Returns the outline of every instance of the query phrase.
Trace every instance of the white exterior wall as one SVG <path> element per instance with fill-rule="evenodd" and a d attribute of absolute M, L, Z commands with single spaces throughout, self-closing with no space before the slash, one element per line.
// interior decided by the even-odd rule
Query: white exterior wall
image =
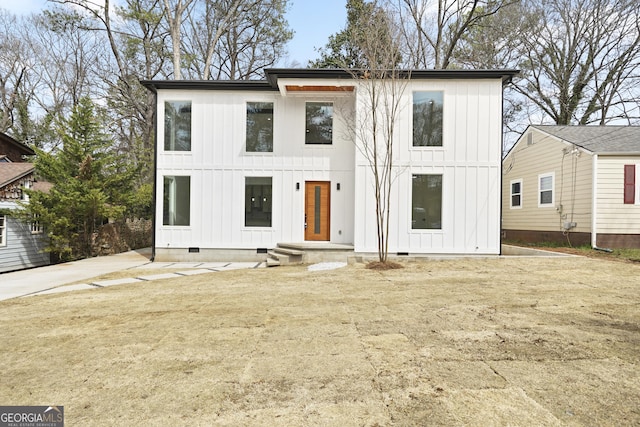
<path fill-rule="evenodd" d="M 158 90 L 157 101 L 158 109 L 156 211 L 156 248 L 228 248 L 241 249 L 272 248 L 279 242 L 304 242 L 304 195 L 305 181 L 331 181 L 331 243 L 353 243 L 354 225 L 354 144 L 345 138 L 344 121 L 339 118 L 343 114 L 348 115 L 353 109 L 353 94 L 309 94 L 284 97 L 274 91 Z M 273 153 L 245 153 L 246 115 L 246 102 L 274 102 Z M 192 101 L 192 135 L 190 152 L 164 152 L 164 101 Z M 191 176 L 190 226 L 163 226 L 163 177 L 172 175 Z M 245 189 L 245 177 L 272 177 L 272 228 L 244 227 Z M 334 101 L 333 144 L 329 146 L 305 145 L 305 105 L 306 101 Z M 338 182 L 342 185 L 340 190 L 335 189 Z M 300 183 L 300 189 L 296 191 L 296 183 Z"/>
<path fill-rule="evenodd" d="M 609 156 L 599 155 L 597 161 L 597 168 L 596 172 L 597 178 L 596 203 L 596 229 L 598 234 L 640 234 L 640 217 L 639 182 L 640 156 Z M 624 165 L 636 165 L 636 191 L 635 204 L 624 204 Z"/>
<path fill-rule="evenodd" d="M 498 254 L 500 250 L 500 210 L 502 103 L 502 82 L 497 80 L 411 80 L 402 95 L 401 117 L 396 126 L 394 160 L 396 177 L 394 182 L 389 239 L 389 253 L 403 252 L 419 254 L 423 253 L 442 254 Z M 355 215 L 356 219 L 354 244 L 356 252 L 377 252 L 377 241 L 374 188 L 368 162 L 360 152 L 356 150 L 356 192 Z M 411 230 L 412 198 L 412 174 L 443 174 L 442 230 Z M 414 91 L 443 91 L 443 147 L 412 147 L 412 108 Z M 358 115 L 366 114 L 366 107 L 361 97 L 356 111 Z"/>

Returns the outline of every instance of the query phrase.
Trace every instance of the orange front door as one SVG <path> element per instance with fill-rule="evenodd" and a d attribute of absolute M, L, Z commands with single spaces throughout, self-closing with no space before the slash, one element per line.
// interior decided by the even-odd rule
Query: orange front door
<path fill-rule="evenodd" d="M 305 183 L 305 240 L 320 241 L 330 241 L 330 182 L 322 181 L 309 181 Z"/>

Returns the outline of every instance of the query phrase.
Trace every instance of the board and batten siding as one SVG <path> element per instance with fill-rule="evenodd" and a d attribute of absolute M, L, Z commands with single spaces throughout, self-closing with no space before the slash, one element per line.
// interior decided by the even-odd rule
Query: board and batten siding
<path fill-rule="evenodd" d="M 502 87 L 500 80 L 430 80 L 410 82 L 402 96 L 400 118 L 396 125 L 394 159 L 395 168 L 392 194 L 389 238 L 389 253 L 476 254 L 498 254 L 500 250 L 500 198 Z M 356 193 L 355 216 L 360 219 L 355 226 L 355 252 L 377 252 L 377 239 L 373 180 L 368 161 L 356 150 L 356 188 L 363 190 Z M 412 147 L 412 110 L 413 94 L 417 91 L 443 91 L 443 147 Z M 412 178 L 414 174 L 442 174 L 442 224 L 439 230 L 412 230 Z M 359 115 L 366 106 L 361 104 L 356 107 Z"/>
<path fill-rule="evenodd" d="M 50 264 L 50 259 L 49 254 L 45 251 L 45 243 L 43 234 L 32 234 L 30 225 L 24 223 L 9 215 L 6 215 L 7 220 L 6 227 L 6 245 L 0 247 L 0 273 L 41 266 Z"/>
<path fill-rule="evenodd" d="M 355 146 L 346 136 L 345 122 L 340 117 L 352 115 L 353 107 L 353 94 L 309 94 L 285 97 L 274 91 L 158 90 L 158 115 L 161 124 L 164 116 L 164 101 L 192 101 L 192 144 L 190 152 L 169 152 L 163 150 L 164 130 L 162 125 L 158 126 L 158 159 L 156 227 L 156 248 L 186 248 L 190 247 L 248 249 L 273 247 L 280 242 L 304 242 L 304 197 L 305 181 L 331 181 L 331 242 L 349 244 L 353 243 L 354 158 Z M 273 153 L 247 153 L 245 149 L 246 119 L 246 102 L 274 102 Z M 163 226 L 163 176 L 179 175 L 191 177 L 190 226 Z M 245 177 L 272 177 L 272 227 L 244 227 Z M 329 101 L 334 102 L 333 145 L 305 145 L 305 102 Z"/>
<path fill-rule="evenodd" d="M 530 128 L 528 132 L 532 133 L 532 144 L 528 144 L 527 134 L 523 135 L 504 160 L 503 165 L 502 190 L 502 211 L 503 221 L 502 228 L 506 230 L 554 231 L 562 231 L 564 221 L 574 222 L 578 225 L 571 232 L 591 232 L 592 191 L 592 155 L 582 150 L 573 151 L 573 144 L 567 144 L 554 137 Z M 553 202 L 551 206 L 539 206 L 539 176 L 549 173 L 554 174 Z M 511 208 L 511 182 L 522 179 L 521 208 Z"/>
<path fill-rule="evenodd" d="M 598 234 L 640 234 L 640 201 L 636 199 L 636 204 L 624 204 L 624 165 L 640 165 L 640 156 L 619 156 L 599 155 L 597 161 L 597 180 L 596 205 L 597 212 L 596 217 L 596 229 Z"/>

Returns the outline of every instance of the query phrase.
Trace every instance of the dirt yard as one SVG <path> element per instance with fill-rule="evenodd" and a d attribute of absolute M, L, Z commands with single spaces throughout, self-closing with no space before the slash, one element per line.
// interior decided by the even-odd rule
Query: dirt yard
<path fill-rule="evenodd" d="M 417 426 L 436 425 L 529 426 L 582 425 L 623 426 L 640 425 L 640 264 L 572 257 L 568 258 L 512 258 L 408 263 L 404 269 L 380 272 L 366 270 L 361 263 L 332 271 L 308 272 L 303 266 L 213 273 L 199 276 L 4 301 L 0 303 L 0 400 L 2 405 L 64 405 L 67 426 L 199 425 L 234 426 Z"/>

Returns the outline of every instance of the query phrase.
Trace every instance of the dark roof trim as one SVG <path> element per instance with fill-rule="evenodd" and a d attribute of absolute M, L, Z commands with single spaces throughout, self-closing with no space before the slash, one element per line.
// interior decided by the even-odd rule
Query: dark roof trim
<path fill-rule="evenodd" d="M 443 79 L 494 79 L 501 78 L 504 84 L 510 82 L 513 77 L 519 74 L 519 70 L 510 69 L 504 70 L 437 70 L 400 70 L 400 76 L 414 80 Z M 277 86 L 277 80 L 281 78 L 296 78 L 301 79 L 306 78 L 321 79 L 351 79 L 357 76 L 366 74 L 366 70 L 354 70 L 350 71 L 342 69 L 266 69 L 265 72 L 268 80 L 272 85 Z"/>
<path fill-rule="evenodd" d="M 278 91 L 277 86 L 273 87 L 266 80 L 238 80 L 234 81 L 228 80 L 142 80 L 140 83 L 155 94 L 159 90 L 167 89 L 188 90 L 199 90 L 203 89 L 214 90 L 229 90 L 236 91 L 240 90 L 257 91 Z"/>
<path fill-rule="evenodd" d="M 0 132 L 0 140 L 14 146 L 24 155 L 30 155 L 32 156 L 36 154 L 35 151 L 26 145 L 16 140 L 8 135 L 4 133 Z"/>
<path fill-rule="evenodd" d="M 343 69 L 303 69 L 276 68 L 265 70 L 266 80 L 239 80 L 233 81 L 211 80 L 146 80 L 139 82 L 154 93 L 159 89 L 171 89 L 194 90 L 200 89 L 219 90 L 255 90 L 274 91 L 278 90 L 278 79 L 353 79 L 355 75 L 363 74 L 359 71 L 350 72 Z M 413 80 L 448 79 L 502 79 L 503 85 L 510 82 L 514 76 L 519 75 L 519 70 L 509 69 L 505 70 L 401 70 L 402 77 L 407 77 Z"/>

